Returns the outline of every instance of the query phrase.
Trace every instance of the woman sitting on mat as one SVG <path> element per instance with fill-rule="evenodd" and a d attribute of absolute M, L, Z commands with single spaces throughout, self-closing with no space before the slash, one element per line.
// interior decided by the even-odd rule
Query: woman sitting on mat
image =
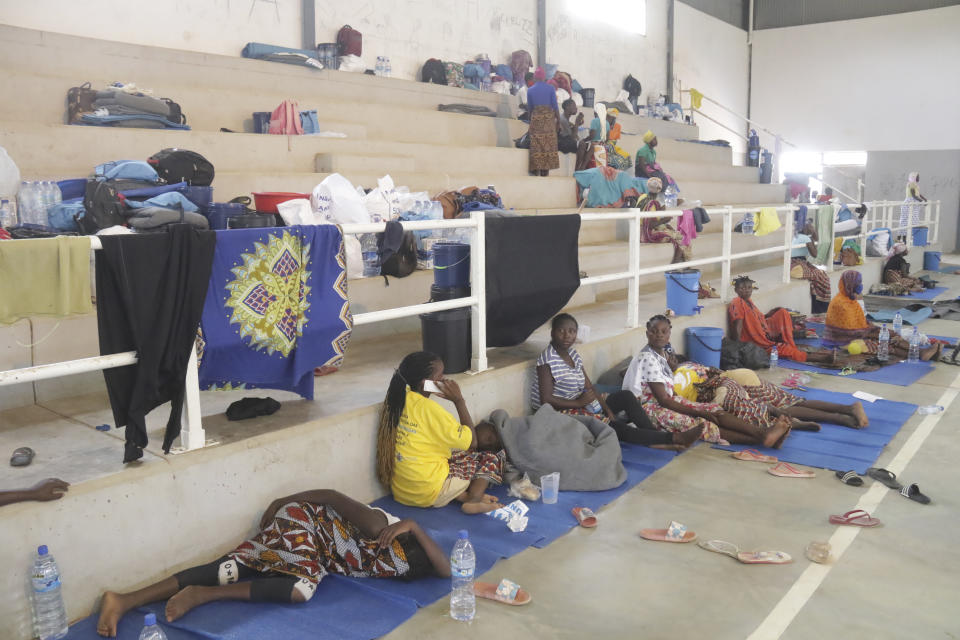
<path fill-rule="evenodd" d="M 817 255 L 817 244 L 818 238 L 816 230 L 811 222 L 807 222 L 802 230 L 797 232 L 793 239 L 793 245 L 806 244 L 800 248 L 793 248 L 791 252 L 791 269 L 790 274 L 792 278 L 808 280 L 809 284 L 811 301 L 811 312 L 815 314 L 824 313 L 831 299 L 831 282 L 826 271 L 815 266 L 811 261 L 813 257 Z"/>
<path fill-rule="evenodd" d="M 887 261 L 883 268 L 883 283 L 889 285 L 895 289 L 895 294 L 900 295 L 911 292 L 922 292 L 925 288 L 920 279 L 909 276 L 910 265 L 905 259 L 908 249 L 906 244 L 898 242 L 893 245 L 887 256 Z"/>
<path fill-rule="evenodd" d="M 842 274 L 838 287 L 838 292 L 831 301 L 826 316 L 825 329 L 822 342 L 825 346 L 838 347 L 845 347 L 855 340 L 862 340 L 866 348 L 866 353 L 876 354 L 879 346 L 878 338 L 881 328 L 867 320 L 862 306 L 857 301 L 863 289 L 862 276 L 858 271 L 848 270 Z M 891 358 L 891 365 L 897 359 L 904 359 L 908 357 L 909 349 L 909 342 L 891 331 L 889 346 L 889 354 Z M 937 358 L 942 349 L 943 344 L 934 344 L 920 350 L 920 359 L 926 361 Z"/>
<path fill-rule="evenodd" d="M 800 362 L 820 362 L 835 363 L 836 354 L 823 350 L 810 348 L 804 351 L 795 344 L 793 334 L 793 323 L 788 310 L 781 308 L 776 309 L 765 315 L 758 308 L 751 299 L 756 284 L 749 276 L 741 275 L 734 279 L 733 283 L 737 296 L 728 306 L 728 314 L 730 337 L 741 342 L 751 342 L 770 352 L 775 345 L 780 357 Z"/>
<path fill-rule="evenodd" d="M 381 410 L 377 446 L 377 472 L 379 481 L 392 491 L 394 499 L 403 504 L 420 507 L 443 507 L 455 500 L 460 502 L 463 513 L 473 514 L 493 511 L 501 506 L 496 498 L 484 493 L 489 484 L 501 484 L 505 454 L 501 449 L 496 452 L 484 451 L 488 442 L 495 442 L 496 435 L 491 425 L 475 428 L 457 382 L 443 377 L 444 364 L 438 355 L 421 351 L 407 355 L 394 372 Z M 457 409 L 459 421 L 430 398 L 431 392 L 451 402 Z"/>
<path fill-rule="evenodd" d="M 665 431 L 678 431 L 703 426 L 703 439 L 712 442 L 720 442 L 723 438 L 727 443 L 742 444 L 761 444 L 768 447 L 780 447 L 789 432 L 791 423 L 788 417 L 779 417 L 771 428 L 765 429 L 759 425 L 749 423 L 727 412 L 719 404 L 694 402 L 674 394 L 674 370 L 680 365 L 669 346 L 672 325 L 666 316 L 656 315 L 647 322 L 647 335 L 648 343 L 631 362 L 624 379 L 623 387 L 638 396 L 642 406 L 648 415 Z"/>
<path fill-rule="evenodd" d="M 665 433 L 655 428 L 632 392 L 623 390 L 608 395 L 596 393 L 592 383 L 583 366 L 581 355 L 573 348 L 578 332 L 578 324 L 574 317 L 564 312 L 554 317 L 552 323 L 551 342 L 538 358 L 531 393 L 531 407 L 535 412 L 542 404 L 548 404 L 558 411 L 566 414 L 591 416 L 609 424 L 615 430 L 620 441 L 656 447 L 688 447 L 699 438 L 703 430 L 701 425 L 681 432 Z M 622 411 L 626 414 L 626 421 L 617 420 L 616 415 Z"/>
<path fill-rule="evenodd" d="M 670 217 L 662 218 L 647 218 L 642 221 L 641 234 L 641 242 L 648 243 L 672 243 L 674 248 L 672 264 L 691 260 L 692 250 L 691 246 L 683 244 L 683 235 L 669 224 Z M 658 178 L 651 178 L 646 182 L 647 194 L 638 202 L 637 207 L 643 211 L 659 211 L 664 209 L 663 205 L 656 199 L 663 187 L 662 181 Z"/>
<path fill-rule="evenodd" d="M 369 507 L 333 490 L 312 490 L 273 500 L 262 516 L 259 533 L 222 557 L 208 564 L 187 569 L 137 591 L 121 594 L 107 590 L 103 596 L 97 630 L 100 636 L 116 637 L 119 620 L 127 611 L 156 601 L 167 600 L 166 615 L 168 621 L 175 621 L 197 606 L 219 600 L 286 603 L 302 603 L 311 599 L 320 581 L 328 574 L 362 577 L 399 577 L 411 579 L 433 575 L 445 578 L 451 576 L 447 554 L 411 519 L 400 520 L 379 509 Z"/>

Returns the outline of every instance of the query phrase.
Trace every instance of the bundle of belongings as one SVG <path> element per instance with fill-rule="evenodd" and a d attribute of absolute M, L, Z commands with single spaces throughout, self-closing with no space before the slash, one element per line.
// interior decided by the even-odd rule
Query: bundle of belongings
<path fill-rule="evenodd" d="M 318 51 L 311 49 L 299 49 L 252 42 L 245 45 L 241 53 L 242 57 L 309 67 L 322 70 L 324 66 L 320 63 Z"/>
<path fill-rule="evenodd" d="M 504 206 L 500 195 L 494 190 L 489 188 L 485 189 L 474 186 L 470 186 L 455 190 L 445 191 L 434 196 L 431 200 L 438 201 L 442 204 L 444 220 L 460 217 L 465 213 L 483 210 L 503 210 Z"/>
<path fill-rule="evenodd" d="M 89 82 L 69 90 L 67 96 L 68 109 L 67 124 L 98 126 L 128 127 L 137 128 L 164 128 L 190 130 L 185 117 L 178 103 L 166 98 L 154 98 L 151 90 L 137 88 L 134 84 L 115 83 L 102 90 L 94 90 Z"/>

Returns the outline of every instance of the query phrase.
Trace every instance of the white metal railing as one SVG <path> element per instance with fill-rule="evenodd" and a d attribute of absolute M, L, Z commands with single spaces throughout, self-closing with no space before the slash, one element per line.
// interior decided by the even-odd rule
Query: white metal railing
<path fill-rule="evenodd" d="M 641 227 L 644 220 L 654 218 L 678 218 L 684 211 L 676 209 L 648 212 L 636 209 L 580 214 L 583 224 L 622 219 L 628 222 L 628 265 L 625 271 L 586 277 L 579 282 L 582 287 L 626 280 L 628 289 L 626 325 L 629 329 L 640 326 L 639 282 L 641 277 L 677 269 L 721 264 L 721 300 L 726 303 L 730 298 L 731 264 L 737 260 L 765 255 L 782 254 L 782 282 L 790 282 L 791 253 L 794 248 L 803 248 L 804 244 L 793 244 L 795 203 L 769 205 L 733 206 L 705 208 L 710 216 L 722 216 L 722 242 L 720 255 L 677 263 L 640 267 Z M 467 219 L 403 222 L 405 230 L 467 229 L 471 230 L 471 295 L 467 297 L 354 314 L 353 321 L 355 326 L 415 316 L 424 313 L 471 307 L 472 373 L 488 369 L 486 327 L 485 212 L 476 211 Z M 138 355 L 131 351 L 121 353 L 16 369 L 0 372 L 0 386 L 24 383 L 136 364 Z M 777 246 L 732 253 L 734 215 L 756 212 L 765 207 L 773 208 L 784 217 L 782 226 L 783 242 Z M 196 351 L 194 349 L 189 362 L 185 381 L 186 389 L 181 436 L 181 450 L 201 449 L 206 443 L 201 418 Z M 912 220 L 909 215 L 905 226 L 893 225 L 893 219 L 899 220 L 901 202 L 881 201 L 868 204 L 868 212 L 862 220 L 859 237 L 864 248 L 867 238 L 880 227 L 890 228 L 894 232 L 905 230 L 908 243 L 912 245 Z M 939 230 L 940 201 L 913 203 L 924 210 L 919 223 L 932 229 L 930 241 L 936 242 Z M 344 235 L 384 232 L 385 223 L 341 225 Z M 832 270 L 834 242 L 830 241 L 826 268 Z M 99 250 L 101 246 L 99 238 L 90 236 L 91 250 Z"/>
<path fill-rule="evenodd" d="M 907 246 L 914 247 L 913 227 L 925 227 L 929 228 L 928 243 L 933 244 L 937 242 L 939 238 L 941 211 L 941 201 L 937 201 L 915 202 L 906 203 L 901 201 L 878 201 L 867 203 L 867 211 L 862 220 L 860 236 L 861 246 L 865 250 L 865 244 L 869 236 L 878 234 L 877 228 L 889 228 L 894 240 L 898 236 L 905 236 Z M 900 225 L 901 210 L 904 206 L 912 208 L 907 213 L 906 224 Z M 914 224 L 912 218 L 912 210 L 913 206 L 919 208 L 918 223 Z"/>

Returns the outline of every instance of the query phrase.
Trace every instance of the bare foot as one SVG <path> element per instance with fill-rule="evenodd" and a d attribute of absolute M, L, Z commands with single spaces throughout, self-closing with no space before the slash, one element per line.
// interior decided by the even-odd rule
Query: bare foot
<path fill-rule="evenodd" d="M 462 503 L 461 508 L 462 512 L 469 515 L 485 513 L 493 511 L 503 506 L 497 502 L 475 501 L 477 502 L 466 502 Z"/>
<path fill-rule="evenodd" d="M 173 622 L 181 617 L 197 606 L 204 604 L 208 600 L 204 597 L 208 587 L 191 585 L 184 588 L 169 599 L 165 611 L 168 622 Z"/>
<path fill-rule="evenodd" d="M 774 424 L 766 433 L 763 438 L 763 445 L 767 447 L 780 448 L 786 436 L 789 432 L 792 426 L 790 418 L 785 415 L 781 415 L 776 420 Z"/>
<path fill-rule="evenodd" d="M 495 496 L 487 494 L 484 494 L 481 499 L 482 502 L 489 503 L 495 503 L 499 504 L 499 499 Z"/>
<path fill-rule="evenodd" d="M 691 446 L 695 442 L 702 436 L 704 425 L 701 424 L 693 428 L 680 432 L 673 433 L 673 443 L 684 448 Z"/>
<path fill-rule="evenodd" d="M 117 631 L 117 626 L 120 619 L 126 612 L 128 608 L 125 604 L 121 595 L 111 591 L 107 591 L 103 594 L 97 628 L 97 632 L 100 636 L 107 637 L 116 637 Z"/>
<path fill-rule="evenodd" d="M 927 361 L 934 360 L 939 353 L 941 347 L 938 343 L 937 345 L 932 345 L 924 349 L 920 349 L 920 361 Z"/>
<path fill-rule="evenodd" d="M 793 429 L 800 431 L 804 431 L 819 432 L 821 429 L 821 425 L 815 422 L 809 421 L 794 420 L 792 425 Z"/>
<path fill-rule="evenodd" d="M 862 403 L 858 401 L 858 402 L 852 404 L 851 407 L 853 415 L 856 419 L 859 428 L 863 428 L 869 425 L 869 420 L 863 408 Z"/>

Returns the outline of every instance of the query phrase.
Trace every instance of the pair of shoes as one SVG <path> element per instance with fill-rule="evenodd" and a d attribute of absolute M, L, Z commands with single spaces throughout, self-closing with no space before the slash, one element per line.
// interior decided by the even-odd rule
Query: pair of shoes
<path fill-rule="evenodd" d="M 915 483 L 905 487 L 897 481 L 896 475 L 886 469 L 872 467 L 867 470 L 868 476 L 880 482 L 886 486 L 897 491 L 905 497 L 922 504 L 930 504 L 931 500 L 919 490 L 919 486 Z"/>

